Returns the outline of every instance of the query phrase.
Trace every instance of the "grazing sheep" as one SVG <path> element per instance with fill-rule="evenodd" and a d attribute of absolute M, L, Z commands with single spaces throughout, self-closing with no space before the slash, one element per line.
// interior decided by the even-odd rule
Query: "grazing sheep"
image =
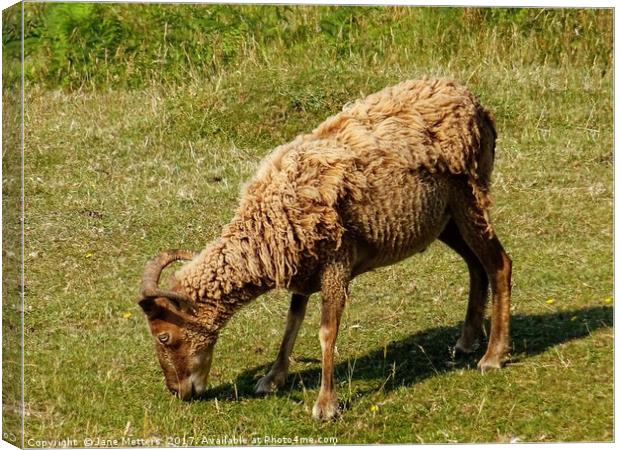
<path fill-rule="evenodd" d="M 483 319 L 489 281 L 492 289 L 492 321 L 487 351 L 478 364 L 481 370 L 499 368 L 507 348 L 511 282 L 511 262 L 494 233 L 488 217 L 488 193 L 496 137 L 492 118 L 467 89 L 450 80 L 405 81 L 349 105 L 315 130 L 275 149 L 263 162 L 254 178 L 244 187 L 237 213 L 221 234 L 200 253 L 172 251 L 162 253 L 146 265 L 139 302 L 147 317 L 168 388 L 184 400 L 204 393 L 218 332 L 238 309 L 271 288 L 285 288 L 293 292 L 283 340 L 274 366 L 257 384 L 257 393 L 272 392 L 285 383 L 290 355 L 311 293 L 321 291 L 320 341 L 322 352 L 321 388 L 312 415 L 324 421 L 337 415 L 337 401 L 333 378 L 333 351 L 350 280 L 358 274 L 399 261 L 426 248 L 437 237 L 465 259 L 470 272 L 470 289 L 466 318 L 455 349 L 469 353 L 483 333 Z M 173 260 L 190 260 L 172 276 L 170 291 L 158 288 L 160 272 Z"/>

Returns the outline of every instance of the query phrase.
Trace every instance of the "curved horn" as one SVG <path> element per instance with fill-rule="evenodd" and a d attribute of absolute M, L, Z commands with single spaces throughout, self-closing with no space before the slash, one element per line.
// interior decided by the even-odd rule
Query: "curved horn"
<path fill-rule="evenodd" d="M 192 260 L 198 253 L 193 251 L 183 250 L 169 250 L 161 253 L 147 263 L 144 270 L 140 290 L 140 300 L 148 298 L 165 297 L 179 302 L 187 306 L 193 306 L 191 299 L 185 295 L 172 291 L 160 289 L 158 286 L 160 276 L 163 269 L 173 262 L 179 260 Z"/>

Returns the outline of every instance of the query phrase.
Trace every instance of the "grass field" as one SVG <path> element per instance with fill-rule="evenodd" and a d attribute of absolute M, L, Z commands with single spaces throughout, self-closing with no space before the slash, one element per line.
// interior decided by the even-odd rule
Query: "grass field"
<path fill-rule="evenodd" d="M 106 6 L 102 16 L 121 34 L 125 28 L 150 31 L 149 48 L 109 46 L 108 59 L 97 58 L 97 41 L 77 49 L 67 40 L 64 55 L 82 50 L 82 60 L 72 56 L 66 65 L 59 63 L 60 28 L 46 27 L 45 10 L 30 11 L 34 32 L 27 61 L 25 163 L 25 300 L 25 442 L 30 448 L 55 439 L 75 439 L 78 446 L 98 443 L 83 439 L 162 439 L 161 444 L 213 445 L 216 438 L 326 439 L 330 443 L 415 443 L 542 441 L 609 441 L 613 439 L 613 205 L 612 12 L 608 10 L 502 10 L 408 8 L 228 7 L 217 15 L 206 7 Z M 135 299 L 144 262 L 160 250 L 172 247 L 203 248 L 233 215 L 240 187 L 271 148 L 309 130 L 349 101 L 401 80 L 426 75 L 450 76 L 467 84 L 496 115 L 499 137 L 494 175 L 492 217 L 497 232 L 513 260 L 512 355 L 504 370 L 482 375 L 474 367 L 484 348 L 471 358 L 454 358 L 451 352 L 465 313 L 468 277 L 465 264 L 438 241 L 422 254 L 354 279 L 339 336 L 336 377 L 344 412 L 334 423 L 318 424 L 309 416 L 319 383 L 318 298 L 313 297 L 298 339 L 287 385 L 277 395 L 257 399 L 251 389 L 273 361 L 283 330 L 289 294 L 277 291 L 259 298 L 233 318 L 218 340 L 208 400 L 186 403 L 174 399 L 165 388 L 144 319 Z M 7 154 L 6 141 L 3 156 L 5 207 L 16 193 L 15 154 Z M 209 35 L 198 25 L 186 36 L 173 25 L 204 13 L 221 26 Z M 3 385 L 5 431 L 19 407 Z M 85 11 L 67 35 L 77 39 L 94 11 Z M 5 327 L 16 327 L 15 303 L 4 301 Z M 18 223 L 4 221 L 5 240 Z M 9 47 L 11 29 L 3 25 L 3 43 Z M 4 104 L 16 99 L 5 84 Z M 209 57 L 198 60 L 201 41 Z"/>

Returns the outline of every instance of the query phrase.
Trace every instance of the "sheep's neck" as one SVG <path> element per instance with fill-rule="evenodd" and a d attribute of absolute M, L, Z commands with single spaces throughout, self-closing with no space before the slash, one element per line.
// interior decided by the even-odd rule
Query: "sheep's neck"
<path fill-rule="evenodd" d="M 248 270 L 244 266 L 245 258 L 235 257 L 234 248 L 238 244 L 227 239 L 220 239 L 204 252 L 202 264 L 196 268 L 196 272 L 189 278 L 197 281 L 192 287 L 194 295 L 200 306 L 198 313 L 201 320 L 211 331 L 217 331 L 225 325 L 233 314 L 243 306 L 273 287 L 270 283 L 265 283 L 255 276 L 250 276 Z"/>
<path fill-rule="evenodd" d="M 204 303 L 197 313 L 209 330 L 217 332 L 226 325 L 229 319 L 242 307 L 263 293 L 267 290 L 254 286 L 247 286 L 244 288 L 235 290 L 226 295 L 218 300 L 210 300 Z"/>

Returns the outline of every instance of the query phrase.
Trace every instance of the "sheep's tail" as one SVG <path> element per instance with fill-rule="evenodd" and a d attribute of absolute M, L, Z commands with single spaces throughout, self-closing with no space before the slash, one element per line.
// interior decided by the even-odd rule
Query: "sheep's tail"
<path fill-rule="evenodd" d="M 495 125 L 495 121 L 491 113 L 491 112 L 480 106 L 478 110 L 480 133 L 480 150 L 478 155 L 477 168 L 477 176 L 488 188 L 493 167 L 495 155 L 495 147 L 497 135 Z"/>
<path fill-rule="evenodd" d="M 479 105 L 477 113 L 479 132 L 479 149 L 477 155 L 474 173 L 469 175 L 469 182 L 481 216 L 480 218 L 484 223 L 489 238 L 492 238 L 494 234 L 491 224 L 489 213 L 489 209 L 492 201 L 490 194 L 490 180 L 493 168 L 495 156 L 495 147 L 497 135 L 495 125 L 495 121 L 492 113 Z"/>

